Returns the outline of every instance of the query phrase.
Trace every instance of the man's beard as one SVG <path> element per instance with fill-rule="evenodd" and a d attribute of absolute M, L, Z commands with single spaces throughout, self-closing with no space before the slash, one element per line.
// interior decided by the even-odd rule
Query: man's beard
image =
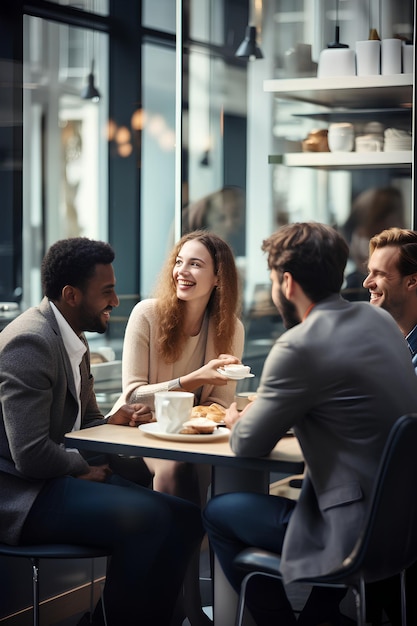
<path fill-rule="evenodd" d="M 279 294 L 279 311 L 282 317 L 285 328 L 289 329 L 299 324 L 301 320 L 298 315 L 295 305 L 287 299 L 284 295 L 280 289 Z"/>

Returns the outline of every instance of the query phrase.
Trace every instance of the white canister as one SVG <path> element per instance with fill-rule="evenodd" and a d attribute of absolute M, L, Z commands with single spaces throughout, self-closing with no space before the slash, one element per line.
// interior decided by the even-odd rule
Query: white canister
<path fill-rule="evenodd" d="M 401 74 L 402 54 L 402 43 L 400 39 L 394 38 L 389 38 L 387 39 L 383 39 L 381 43 L 381 74 L 386 75 Z"/>
<path fill-rule="evenodd" d="M 328 144 L 331 152 L 349 152 L 353 150 L 354 144 L 354 129 L 353 124 L 345 122 L 343 123 L 334 123 L 330 124 L 328 132 Z"/>
<path fill-rule="evenodd" d="M 321 51 L 318 64 L 317 76 L 320 78 L 332 76 L 338 76 L 355 75 L 356 71 L 355 56 L 354 50 L 347 48 L 328 48 Z"/>
<path fill-rule="evenodd" d="M 402 65 L 403 73 L 413 73 L 414 55 L 414 44 L 407 44 L 403 43 L 402 48 Z"/>
<path fill-rule="evenodd" d="M 358 76 L 376 75 L 380 74 L 380 57 L 381 45 L 379 40 L 365 40 L 356 42 L 356 72 Z"/>

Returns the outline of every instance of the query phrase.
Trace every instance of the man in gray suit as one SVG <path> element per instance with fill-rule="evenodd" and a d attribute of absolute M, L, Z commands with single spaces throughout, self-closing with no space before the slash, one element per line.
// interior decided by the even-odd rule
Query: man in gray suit
<path fill-rule="evenodd" d="M 288 329 L 276 342 L 265 362 L 256 399 L 239 414 L 233 403 L 227 412 L 226 421 L 232 429 L 230 440 L 233 451 L 240 456 L 266 456 L 291 427 L 300 443 L 306 461 L 306 473 L 298 503 L 276 496 L 242 493 L 220 495 L 209 502 L 204 513 L 204 521 L 211 543 L 230 582 L 238 591 L 243 574 L 233 566 L 233 558 L 243 548 L 253 545 L 281 553 L 284 579 L 287 583 L 303 576 L 318 576 L 329 572 L 347 557 L 355 544 L 366 514 L 375 474 L 388 434 L 394 422 L 404 414 L 417 411 L 417 387 L 408 349 L 396 324 L 389 314 L 364 302 L 348 302 L 339 295 L 349 250 L 343 238 L 331 227 L 316 223 L 298 223 L 282 227 L 263 243 L 263 250 L 267 252 L 272 284 L 272 298 Z M 287 626 L 297 622 L 282 586 L 277 594 L 277 581 L 254 577 L 247 603 L 258 626 L 277 623 Z M 340 619 L 339 604 L 345 591 L 313 588 L 297 623 L 302 626 L 337 625 Z"/>
<path fill-rule="evenodd" d="M 199 508 L 188 502 L 135 485 L 113 474 L 107 464 L 92 467 L 78 451 L 64 448 L 64 435 L 69 431 L 101 424 L 105 421 L 97 406 L 90 369 L 89 351 L 83 331 L 105 333 L 112 309 L 118 305 L 113 268 L 114 252 L 108 244 L 83 238 L 73 238 L 56 242 L 46 254 L 42 266 L 42 283 L 45 296 L 39 307 L 29 308 L 0 333 L 0 541 L 12 544 L 71 543 L 107 547 L 111 554 L 103 595 L 107 626 L 168 625 L 181 587 L 188 559 L 201 540 L 203 532 Z M 136 426 L 151 419 L 149 406 L 139 404 L 123 407 L 108 419 L 108 423 Z M 93 625 L 103 626 L 104 620 L 100 603 L 93 614 Z"/>

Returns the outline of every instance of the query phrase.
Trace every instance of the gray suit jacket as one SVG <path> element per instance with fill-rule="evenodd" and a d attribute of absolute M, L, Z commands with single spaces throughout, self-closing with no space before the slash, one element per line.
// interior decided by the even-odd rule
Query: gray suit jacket
<path fill-rule="evenodd" d="M 72 370 L 54 314 L 47 299 L 43 299 L 39 307 L 29 309 L 8 325 L 0 334 L 0 499 L 1 505 L 0 528 L 0 541 L 17 544 L 26 515 L 43 485 L 49 479 L 66 475 L 76 475 L 87 471 L 88 465 L 80 454 L 66 451 L 63 446 L 64 434 L 72 430 L 77 414 L 77 402 Z M 96 403 L 89 363 L 88 349 L 81 365 L 82 375 L 81 404 L 82 428 L 103 423 L 103 418 Z"/>
<path fill-rule="evenodd" d="M 389 431 L 394 421 L 404 414 L 417 411 L 417 381 L 407 345 L 396 324 L 388 313 L 367 303 L 350 303 L 335 295 L 317 304 L 305 321 L 282 335 L 273 347 L 265 363 L 256 400 L 235 426 L 231 435 L 231 447 L 240 456 L 266 456 L 289 428 L 293 427 L 302 448 L 306 463 L 307 473 L 299 499 L 285 535 L 282 558 L 282 569 L 286 583 L 300 577 L 325 574 L 342 562 L 354 546 L 366 513 L 377 466 Z"/>

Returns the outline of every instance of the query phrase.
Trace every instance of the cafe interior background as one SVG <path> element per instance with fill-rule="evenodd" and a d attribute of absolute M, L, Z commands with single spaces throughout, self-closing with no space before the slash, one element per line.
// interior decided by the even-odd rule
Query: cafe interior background
<path fill-rule="evenodd" d="M 211 206 L 212 212 L 206 223 L 229 241 L 235 253 L 242 284 L 242 317 L 246 327 L 245 361 L 256 375 L 242 391 L 256 388 L 266 354 L 283 327 L 270 299 L 268 272 L 261 241 L 284 223 L 316 219 L 334 225 L 346 235 L 352 251 L 347 271 L 346 297 L 367 299 L 359 284 L 371 229 L 395 225 L 415 228 L 414 123 L 414 60 L 415 0 L 87 0 L 51 2 L 46 0 L 3 0 L 0 6 L 0 177 L 2 226 L 0 232 L 0 329 L 21 311 L 41 301 L 40 264 L 45 251 L 55 240 L 76 235 L 108 240 L 116 250 L 115 268 L 120 305 L 113 313 L 107 334 L 88 336 L 92 351 L 104 362 L 96 365 L 97 392 L 104 411 L 118 394 L 124 328 L 130 311 L 137 301 L 150 296 L 163 261 L 173 242 Z M 400 54 L 409 59 L 396 73 L 363 77 L 345 75 L 345 60 L 353 57 L 357 41 L 367 40 L 375 29 L 381 39 L 401 38 Z M 1 589 L 0 620 L 30 603 L 22 584 L 16 597 L 16 579 L 24 576 L 20 566 L 13 565 L 6 574 L 0 566 Z M 356 138 L 365 134 L 372 144 L 366 151 L 328 152 L 329 124 L 352 123 Z M 81 566 L 71 570 L 55 565 L 44 592 L 48 598 L 76 585 L 86 574 Z M 249 57 L 235 55 L 250 26 L 258 47 Z M 392 145 L 385 139 L 385 151 L 380 139 L 389 128 Z M 348 47 L 335 49 L 337 40 Z"/>

